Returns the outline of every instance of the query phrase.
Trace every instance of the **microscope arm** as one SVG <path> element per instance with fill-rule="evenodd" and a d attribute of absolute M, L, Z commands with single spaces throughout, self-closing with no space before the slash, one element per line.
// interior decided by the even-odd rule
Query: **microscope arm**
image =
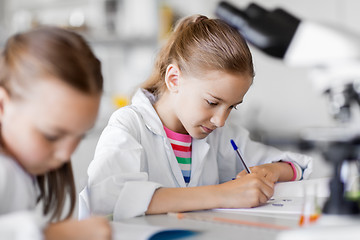
<path fill-rule="evenodd" d="M 278 8 L 271 12 L 268 11 L 253 2 L 246 9 L 241 10 L 226 2 L 221 2 L 216 9 L 216 15 L 223 20 L 241 32 L 246 40 L 256 47 L 268 54 L 274 57 L 283 58 L 287 50 L 299 24 L 300 20 L 283 10 Z"/>
<path fill-rule="evenodd" d="M 350 109 L 353 102 L 360 104 L 360 39 L 353 34 L 337 28 L 319 24 L 308 21 L 303 21 L 286 11 L 280 8 L 269 11 L 254 3 L 242 10 L 226 2 L 220 2 L 216 10 L 216 15 L 239 31 L 249 43 L 272 57 L 280 58 L 286 65 L 297 67 L 309 67 L 309 77 L 313 80 L 314 88 L 322 94 L 326 93 L 330 101 L 330 106 L 329 111 L 334 118 L 342 122 L 347 122 L 350 118 Z"/>

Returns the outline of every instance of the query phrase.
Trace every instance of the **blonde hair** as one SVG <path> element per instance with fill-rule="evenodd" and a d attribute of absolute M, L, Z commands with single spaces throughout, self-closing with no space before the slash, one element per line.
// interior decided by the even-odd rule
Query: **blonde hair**
<path fill-rule="evenodd" d="M 218 70 L 236 74 L 247 74 L 253 78 L 254 72 L 251 53 L 246 42 L 239 32 L 221 20 L 217 19 L 210 19 L 201 15 L 195 15 L 181 19 L 177 24 L 168 41 L 158 54 L 152 74 L 149 78 L 141 87 L 147 90 L 157 96 L 161 95 L 166 89 L 165 80 L 166 67 L 170 64 L 176 64 L 184 75 L 187 74 L 197 76 L 204 73 L 209 70 Z"/>
<path fill-rule="evenodd" d="M 47 76 L 51 76 L 86 94 L 99 94 L 102 92 L 103 84 L 100 61 L 94 55 L 90 48 L 81 36 L 73 32 L 63 29 L 55 27 L 43 27 L 26 32 L 17 34 L 9 38 L 0 57 L 0 86 L 7 90 L 11 97 L 16 98 L 21 98 L 22 91 L 18 91 L 18 89 L 25 89 L 36 81 L 41 77 Z M 71 216 L 75 206 L 76 198 L 76 194 L 74 180 L 71 163 L 69 161 L 60 168 L 37 177 L 40 193 L 37 201 L 42 201 L 44 214 L 51 214 L 50 220 L 61 218 L 67 197 L 70 199 L 70 206 L 66 218 Z"/>

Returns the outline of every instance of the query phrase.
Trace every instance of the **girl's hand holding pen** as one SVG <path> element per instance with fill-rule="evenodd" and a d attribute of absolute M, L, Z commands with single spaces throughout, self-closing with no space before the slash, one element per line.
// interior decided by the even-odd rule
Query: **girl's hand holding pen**
<path fill-rule="evenodd" d="M 111 240 L 111 231 L 112 233 L 111 227 L 107 219 L 103 217 L 98 216 L 94 216 L 80 221 L 73 219 L 66 220 L 59 222 L 50 224 L 45 230 L 45 240 L 60 240 L 64 239 L 69 240 Z"/>
<path fill-rule="evenodd" d="M 286 162 L 273 162 L 275 163 L 271 163 L 250 167 L 250 170 L 254 173 L 256 173 L 264 177 L 268 180 L 274 183 L 281 181 L 290 181 L 293 177 L 293 171 L 290 165 Z M 239 178 L 244 176 L 248 173 L 244 170 L 237 174 L 236 178 Z"/>
<path fill-rule="evenodd" d="M 263 176 L 254 172 L 250 174 L 246 173 L 242 176 L 234 180 L 218 185 L 221 200 L 220 205 L 221 208 L 245 208 L 254 207 L 267 202 L 272 196 L 274 192 L 274 182 L 270 181 Z"/>

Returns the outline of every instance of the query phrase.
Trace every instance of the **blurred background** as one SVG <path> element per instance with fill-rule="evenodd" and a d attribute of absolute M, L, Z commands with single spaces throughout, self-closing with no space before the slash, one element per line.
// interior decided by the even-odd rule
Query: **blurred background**
<path fill-rule="evenodd" d="M 47 24 L 56 25 L 75 30 L 85 37 L 101 61 L 105 84 L 105 88 L 98 120 L 96 126 L 81 143 L 73 157 L 73 163 L 78 193 L 85 186 L 87 179 L 87 167 L 92 158 L 98 138 L 112 112 L 116 109 L 129 103 L 132 94 L 140 83 L 146 80 L 150 73 L 157 52 L 166 38 L 174 22 L 181 17 L 193 14 L 203 14 L 212 18 L 219 0 L 49 0 L 0 0 L 0 48 L 3 46 L 8 36 L 16 32 Z M 310 127 L 328 127 L 336 124 L 329 114 L 327 100 L 321 93 L 317 92 L 308 76 L 308 71 L 304 68 L 293 68 L 285 66 L 282 61 L 267 56 L 251 46 L 256 74 L 255 80 L 242 105 L 232 115 L 250 131 L 253 139 L 284 149 L 299 151 L 314 156 L 316 166 L 312 178 L 329 176 L 330 168 L 317 151 L 305 151 L 299 147 L 299 133 Z M 360 0 L 260 0 L 256 1 L 236 0 L 229 1 L 242 9 L 252 1 L 270 10 L 277 7 L 283 8 L 303 20 L 310 20 L 344 28 L 356 33 L 360 33 L 358 8 L 360 10 Z"/>

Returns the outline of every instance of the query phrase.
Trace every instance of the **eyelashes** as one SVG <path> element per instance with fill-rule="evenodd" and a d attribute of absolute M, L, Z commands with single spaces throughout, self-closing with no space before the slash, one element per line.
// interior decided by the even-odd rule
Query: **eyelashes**
<path fill-rule="evenodd" d="M 211 106 L 215 106 L 219 104 L 218 103 L 210 101 L 211 100 L 206 100 L 207 104 Z"/>
<path fill-rule="evenodd" d="M 55 141 L 59 140 L 60 137 L 55 135 L 53 135 L 43 134 L 44 138 L 48 141 L 51 142 L 55 142 Z"/>
<path fill-rule="evenodd" d="M 208 100 L 206 100 L 207 104 L 210 106 L 216 106 L 220 103 L 217 102 L 215 102 Z M 237 110 L 238 105 L 233 105 L 229 107 L 229 109 L 233 109 Z"/>

